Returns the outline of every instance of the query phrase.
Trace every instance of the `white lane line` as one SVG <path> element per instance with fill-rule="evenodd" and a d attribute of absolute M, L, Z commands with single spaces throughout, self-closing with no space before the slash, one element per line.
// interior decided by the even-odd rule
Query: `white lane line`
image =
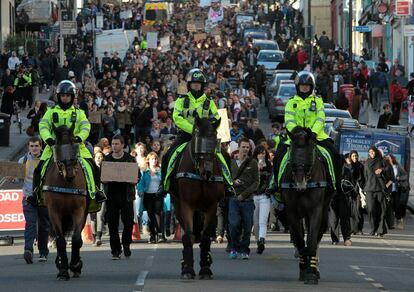
<path fill-rule="evenodd" d="M 374 279 L 367 277 L 363 278 L 367 281 L 372 282 L 374 282 Z"/>
<path fill-rule="evenodd" d="M 355 266 L 351 265 L 350 268 L 355 270 L 359 270 L 361 269 L 357 266 Z"/>
<path fill-rule="evenodd" d="M 139 275 L 136 282 L 136 286 L 144 286 L 146 277 L 147 277 L 148 273 L 148 271 L 141 271 Z"/>
<path fill-rule="evenodd" d="M 379 288 L 383 288 L 383 285 L 379 283 L 371 283 L 374 287 Z"/>
<path fill-rule="evenodd" d="M 365 276 L 367 275 L 363 272 L 356 272 L 357 275 L 361 276 Z"/>
<path fill-rule="evenodd" d="M 412 271 L 414 271 L 414 268 L 395 267 L 383 266 L 382 267 L 378 266 L 367 266 L 363 265 L 365 266 L 359 266 L 362 268 L 377 269 L 394 270 Z"/>

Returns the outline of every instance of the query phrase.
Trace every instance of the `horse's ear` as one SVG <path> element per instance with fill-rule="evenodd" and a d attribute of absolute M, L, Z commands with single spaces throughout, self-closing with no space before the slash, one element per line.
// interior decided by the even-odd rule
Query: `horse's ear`
<path fill-rule="evenodd" d="M 214 120 L 212 124 L 215 130 L 216 129 L 219 127 L 219 126 L 221 122 L 221 118 L 217 119 L 219 120 Z"/>

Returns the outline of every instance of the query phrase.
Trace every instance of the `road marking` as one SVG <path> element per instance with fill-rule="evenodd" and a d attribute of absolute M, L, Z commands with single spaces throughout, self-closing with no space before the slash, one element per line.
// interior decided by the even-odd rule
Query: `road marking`
<path fill-rule="evenodd" d="M 374 282 L 374 279 L 367 277 L 363 279 L 365 279 L 365 280 L 370 282 Z"/>
<path fill-rule="evenodd" d="M 363 272 L 356 272 L 357 275 L 361 276 L 365 276 L 366 274 Z"/>
<path fill-rule="evenodd" d="M 145 278 L 147 277 L 148 273 L 148 271 L 141 271 L 139 275 L 136 282 L 136 286 L 144 286 L 145 282 Z"/>
<path fill-rule="evenodd" d="M 355 270 L 359 270 L 361 269 L 357 266 L 355 266 L 351 265 L 350 268 Z"/>
<path fill-rule="evenodd" d="M 377 288 L 383 288 L 383 285 L 379 283 L 372 283 L 373 286 Z"/>
<path fill-rule="evenodd" d="M 144 264 L 146 268 L 150 268 L 152 265 L 154 258 L 154 256 L 148 256 L 146 259 L 145 264 Z"/>
<path fill-rule="evenodd" d="M 359 266 L 362 268 L 378 269 L 395 270 L 413 271 L 414 271 L 414 268 L 408 268 L 398 267 L 380 266 L 382 267 L 378 266 Z"/>

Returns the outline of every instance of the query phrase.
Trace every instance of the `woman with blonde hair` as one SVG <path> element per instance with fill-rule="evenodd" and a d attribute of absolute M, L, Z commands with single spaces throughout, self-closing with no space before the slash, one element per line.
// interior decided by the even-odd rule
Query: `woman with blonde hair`
<path fill-rule="evenodd" d="M 160 243 L 166 241 L 164 230 L 163 217 L 164 195 L 157 195 L 158 187 L 161 180 L 161 175 L 160 160 L 158 156 L 155 152 L 150 152 L 146 159 L 148 167 L 142 174 L 140 182 L 138 184 L 138 193 L 140 197 L 143 197 L 143 205 L 148 214 L 149 220 L 150 236 L 149 243 Z"/>

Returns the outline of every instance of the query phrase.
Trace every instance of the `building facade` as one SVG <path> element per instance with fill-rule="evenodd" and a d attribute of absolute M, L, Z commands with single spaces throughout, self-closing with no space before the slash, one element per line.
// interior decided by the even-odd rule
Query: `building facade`
<path fill-rule="evenodd" d="M 15 0 L 1 0 L 0 3 L 0 49 L 3 49 L 4 45 L 4 42 L 8 35 L 13 34 L 14 34 L 15 30 Z"/>

